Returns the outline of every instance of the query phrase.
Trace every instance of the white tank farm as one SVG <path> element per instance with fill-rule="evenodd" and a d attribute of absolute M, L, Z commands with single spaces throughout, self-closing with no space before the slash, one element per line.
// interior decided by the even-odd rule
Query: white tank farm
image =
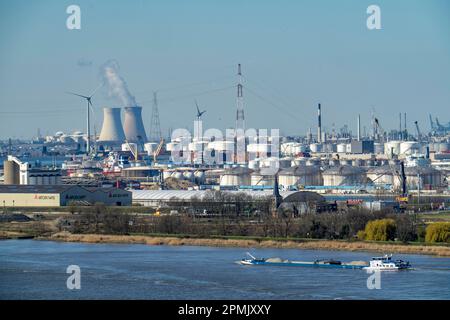
<path fill-rule="evenodd" d="M 363 185 L 367 183 L 367 179 L 365 170 L 359 167 L 345 166 L 342 165 L 337 167 L 331 167 L 325 170 L 322 175 L 323 176 L 324 186 L 344 186 Z"/>
<path fill-rule="evenodd" d="M 424 190 L 428 190 L 437 188 L 443 186 L 444 178 L 441 171 L 438 170 L 431 167 L 405 167 L 405 171 L 407 186 L 407 188 L 413 190 L 417 190 L 420 183 L 420 189 Z M 394 180 L 394 187 L 397 191 L 401 189 L 401 182 L 398 178 Z"/>
<path fill-rule="evenodd" d="M 279 184 L 285 187 L 294 186 L 319 186 L 323 184 L 320 167 L 316 166 L 298 166 L 282 169 L 279 173 Z"/>

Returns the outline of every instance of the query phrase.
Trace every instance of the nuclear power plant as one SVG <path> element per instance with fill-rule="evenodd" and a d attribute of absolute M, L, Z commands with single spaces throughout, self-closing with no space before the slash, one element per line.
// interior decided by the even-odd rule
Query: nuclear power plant
<path fill-rule="evenodd" d="M 128 142 L 138 142 L 142 143 L 147 141 L 147 137 L 142 119 L 142 107 L 135 106 L 133 107 L 125 107 L 124 126 L 125 137 Z"/>
<path fill-rule="evenodd" d="M 98 142 L 103 142 L 120 143 L 125 140 L 125 136 L 121 120 L 121 108 L 112 108 L 105 107 L 103 110 L 104 117 L 103 120 L 103 125 Z"/>

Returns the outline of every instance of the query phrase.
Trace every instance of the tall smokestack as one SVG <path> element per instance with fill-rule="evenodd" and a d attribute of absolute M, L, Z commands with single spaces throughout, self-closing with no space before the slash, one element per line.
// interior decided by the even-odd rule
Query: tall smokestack
<path fill-rule="evenodd" d="M 319 102 L 318 107 L 318 139 L 317 139 L 320 144 L 322 142 L 322 138 L 321 121 L 321 105 Z"/>
<path fill-rule="evenodd" d="M 360 118 L 360 114 L 358 114 L 357 123 L 357 141 L 360 141 L 361 139 L 361 127 Z"/>
<path fill-rule="evenodd" d="M 399 115 L 399 140 L 402 140 L 402 116 L 400 112 Z"/>
<path fill-rule="evenodd" d="M 125 136 L 121 121 L 121 116 L 120 114 L 121 108 L 103 108 L 104 115 L 103 124 L 100 135 L 99 141 L 110 142 L 122 142 L 125 140 Z"/>
<path fill-rule="evenodd" d="M 147 138 L 144 127 L 142 119 L 142 108 L 138 106 L 132 107 L 125 107 L 124 128 L 125 136 L 128 142 L 146 142 Z"/>

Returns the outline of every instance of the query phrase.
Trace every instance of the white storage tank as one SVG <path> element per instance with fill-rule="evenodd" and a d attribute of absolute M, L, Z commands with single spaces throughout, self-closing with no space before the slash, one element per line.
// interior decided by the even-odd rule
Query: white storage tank
<path fill-rule="evenodd" d="M 322 152 L 323 147 L 322 144 L 314 143 L 309 145 L 311 152 L 316 153 Z"/>
<path fill-rule="evenodd" d="M 384 154 L 384 144 L 377 142 L 375 142 L 374 145 L 374 153 L 377 154 Z"/>
<path fill-rule="evenodd" d="M 400 143 L 400 155 L 410 155 L 419 151 L 420 149 L 420 144 L 416 143 L 418 142 L 409 141 L 405 141 Z"/>
<path fill-rule="evenodd" d="M 340 143 L 342 144 L 338 144 L 337 147 L 337 153 L 346 153 L 347 151 L 347 144 L 346 144 Z"/>
<path fill-rule="evenodd" d="M 279 184 L 286 187 L 293 186 L 318 186 L 322 185 L 322 179 L 320 167 L 316 166 L 299 166 L 282 169 L 279 173 Z"/>

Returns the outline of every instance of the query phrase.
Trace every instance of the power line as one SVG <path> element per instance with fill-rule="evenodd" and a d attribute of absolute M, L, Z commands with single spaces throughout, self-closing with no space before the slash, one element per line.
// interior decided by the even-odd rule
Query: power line
<path fill-rule="evenodd" d="M 268 99 L 267 99 L 250 89 L 249 88 L 248 86 L 245 86 L 246 91 L 249 92 L 255 96 L 268 104 L 273 107 L 289 116 L 294 118 L 298 120 L 301 120 L 294 114 L 282 108 L 274 103 Z"/>

